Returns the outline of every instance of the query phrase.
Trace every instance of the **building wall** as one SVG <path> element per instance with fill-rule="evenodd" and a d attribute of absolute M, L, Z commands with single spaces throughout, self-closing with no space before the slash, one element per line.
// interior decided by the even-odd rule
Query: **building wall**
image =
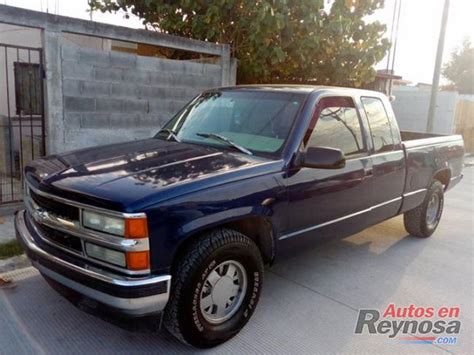
<path fill-rule="evenodd" d="M 422 91 L 415 88 L 409 90 L 405 89 L 396 89 L 393 93 L 395 100 L 392 104 L 400 129 L 404 131 L 426 132 L 427 119 L 430 99 L 430 91 Z M 456 105 L 459 95 L 455 92 L 438 92 L 437 104 L 434 119 L 433 133 L 442 134 L 452 134 L 454 129 L 454 121 Z"/>
<path fill-rule="evenodd" d="M 14 115 L 15 102 L 14 69 L 14 62 L 24 62 L 39 63 L 40 59 L 37 51 L 30 51 L 30 57 L 28 58 L 28 49 L 7 48 L 6 54 L 3 46 L 0 49 L 0 116 L 8 116 L 8 102 L 10 105 L 10 114 Z M 41 30 L 37 29 L 0 23 L 0 43 L 13 46 L 19 46 L 33 48 L 42 48 Z M 111 40 L 72 34 L 68 33 L 61 33 L 61 41 L 66 45 L 77 45 L 84 48 L 92 48 L 106 51 L 111 49 Z M 9 100 L 7 103 L 7 96 L 6 92 L 7 86 L 7 74 L 8 76 Z"/>
<path fill-rule="evenodd" d="M 0 146 L 0 176 L 19 175 L 22 166 L 41 155 L 41 148 L 42 124 L 40 116 L 18 115 L 16 111 L 15 82 L 14 62 L 39 64 L 41 60 L 39 51 L 27 48 L 42 49 L 42 37 L 40 29 L 12 25 L 0 23 Z M 110 40 L 67 33 L 61 33 L 61 41 L 65 44 L 74 44 L 86 48 L 91 48 L 99 50 L 110 50 L 111 46 Z"/>
<path fill-rule="evenodd" d="M 0 23 L 0 62 L 0 185 L 0 190 L 11 189 L 10 183 L 2 180 L 2 176 L 10 175 L 18 173 L 14 163 L 15 159 L 22 160 L 27 162 L 31 160 L 32 152 L 31 132 L 36 130 L 31 128 L 36 118 L 24 117 L 21 120 L 16 113 L 14 66 L 15 62 L 23 62 L 39 63 L 40 59 L 37 51 L 32 51 L 28 54 L 28 50 L 9 47 L 2 45 L 21 46 L 36 48 L 41 48 L 41 31 L 37 29 L 23 27 Z M 22 133 L 20 138 L 20 126 L 22 126 Z M 0 199 L 2 199 L 2 194 L 0 191 Z"/>
<path fill-rule="evenodd" d="M 64 138 L 68 149 L 72 149 L 123 141 L 150 137 L 186 103 L 203 90 L 221 85 L 221 65 L 140 56 L 119 52 L 109 52 L 75 46 L 63 45 L 61 50 L 63 106 L 65 127 Z"/>
<path fill-rule="evenodd" d="M 38 27 L 35 46 L 42 46 L 45 78 L 44 77 L 46 144 L 46 152 L 50 154 L 72 149 L 121 141 L 149 137 L 188 101 L 204 89 L 235 84 L 236 63 L 230 59 L 230 49 L 228 45 L 190 39 L 157 32 L 127 28 L 0 5 L 0 24 L 13 24 L 20 29 Z M 213 62 L 170 60 L 153 56 L 145 56 L 114 50 L 116 46 L 124 43 L 169 49 L 199 54 L 196 58 L 212 58 Z M 34 46 L 20 36 L 11 40 L 15 45 Z"/>

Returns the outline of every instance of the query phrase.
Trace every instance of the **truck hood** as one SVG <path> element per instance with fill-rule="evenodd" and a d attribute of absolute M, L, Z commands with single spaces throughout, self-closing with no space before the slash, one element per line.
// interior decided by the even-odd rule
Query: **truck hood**
<path fill-rule="evenodd" d="M 264 174 L 281 168 L 281 162 L 204 146 L 153 139 L 143 140 L 85 149 L 51 156 L 32 162 L 26 169 L 27 179 L 42 190 L 67 198 L 101 207 L 115 209 L 127 212 L 132 212 L 171 198 L 238 179 Z"/>

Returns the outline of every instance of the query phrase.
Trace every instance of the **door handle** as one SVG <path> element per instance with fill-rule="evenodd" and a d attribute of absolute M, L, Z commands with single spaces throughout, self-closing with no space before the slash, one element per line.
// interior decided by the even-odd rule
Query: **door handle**
<path fill-rule="evenodd" d="M 373 168 L 365 168 L 364 171 L 366 177 L 374 176 L 373 175 Z"/>

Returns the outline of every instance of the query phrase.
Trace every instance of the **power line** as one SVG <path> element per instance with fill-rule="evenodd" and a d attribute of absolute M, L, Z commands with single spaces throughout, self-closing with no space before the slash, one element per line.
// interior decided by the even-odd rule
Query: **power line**
<path fill-rule="evenodd" d="M 393 40 L 395 25 L 396 14 L 397 10 L 398 0 L 395 0 L 394 3 L 393 13 L 392 18 L 391 26 L 390 43 L 390 47 L 387 56 L 387 63 L 386 70 L 387 74 L 389 73 L 390 65 L 391 54 L 391 50 L 393 45 Z"/>
<path fill-rule="evenodd" d="M 402 0 L 399 0 L 398 12 L 396 26 L 394 41 L 394 45 L 392 63 L 391 74 L 393 75 L 394 73 L 394 69 L 396 54 L 398 38 L 399 25 L 400 21 L 400 17 L 402 5 Z M 389 97 L 392 93 L 393 78 L 391 78 L 389 82 L 389 89 L 388 91 Z"/>

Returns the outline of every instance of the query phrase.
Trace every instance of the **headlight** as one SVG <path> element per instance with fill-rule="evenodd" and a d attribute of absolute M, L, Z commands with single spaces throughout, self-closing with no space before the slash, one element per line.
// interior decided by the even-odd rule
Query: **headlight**
<path fill-rule="evenodd" d="M 126 257 L 124 253 L 106 248 L 93 244 L 89 243 L 85 243 L 86 254 L 90 257 L 103 261 L 119 266 L 124 267 L 126 266 Z"/>
<path fill-rule="evenodd" d="M 87 210 L 83 210 L 82 219 L 82 223 L 84 227 L 90 229 L 127 238 L 148 238 L 148 228 L 147 219 L 144 214 L 128 215 L 122 218 L 108 215 Z"/>
<path fill-rule="evenodd" d="M 110 234 L 121 236 L 125 236 L 125 219 L 117 217 L 110 216 L 85 210 L 83 211 L 82 222 L 84 227 L 98 231 Z"/>
<path fill-rule="evenodd" d="M 133 239 L 148 238 L 148 225 L 146 215 L 142 213 L 134 214 L 125 214 L 121 217 L 112 216 L 105 214 L 90 211 L 84 209 L 82 212 L 82 226 L 85 228 L 98 231 L 109 234 Z M 150 269 L 150 259 L 149 250 L 145 250 L 135 251 L 131 250 L 123 252 L 103 247 L 92 243 L 86 242 L 85 249 L 87 256 L 135 271 L 146 270 Z"/>

